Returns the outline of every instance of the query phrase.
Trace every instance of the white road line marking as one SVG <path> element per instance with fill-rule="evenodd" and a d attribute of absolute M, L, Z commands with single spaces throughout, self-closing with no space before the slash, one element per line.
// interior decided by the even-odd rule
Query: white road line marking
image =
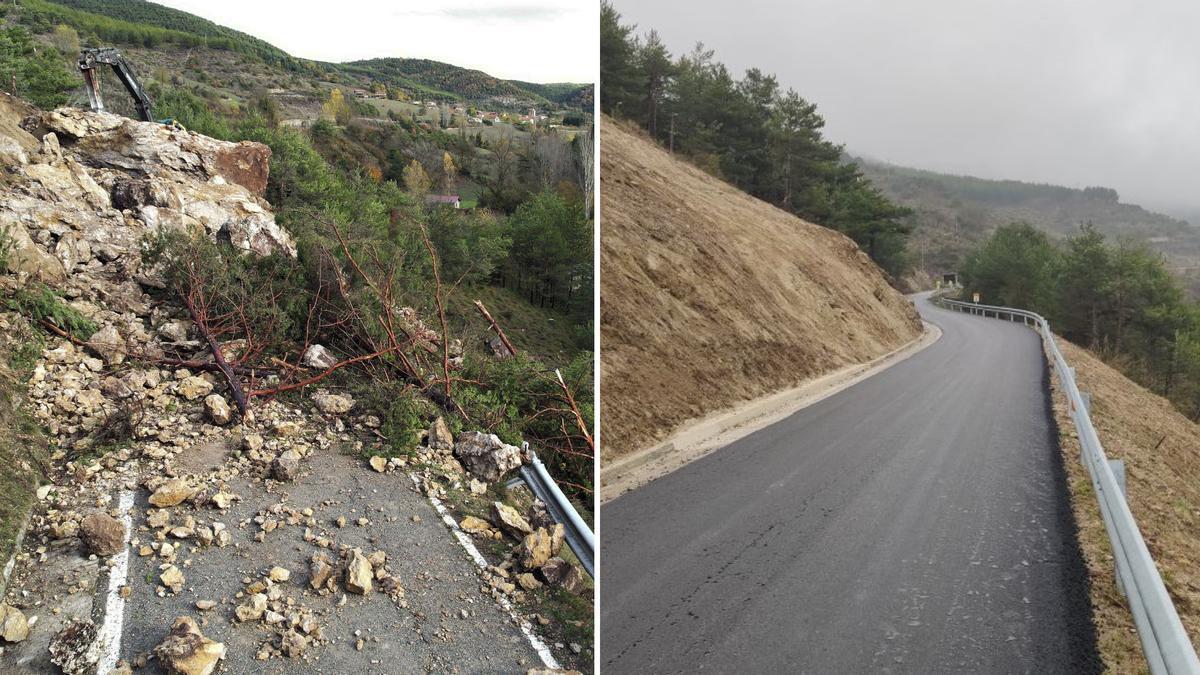
<path fill-rule="evenodd" d="M 495 600 L 510 616 L 514 620 L 533 648 L 541 658 L 545 667 L 552 670 L 560 670 L 561 667 L 544 641 L 534 632 L 531 624 L 519 615 L 507 598 L 500 597 Z M 470 537 L 459 526 L 441 502 L 436 497 L 426 494 L 427 498 L 441 516 L 443 521 L 455 536 L 458 541 L 471 557 L 480 569 L 485 569 L 489 564 L 474 544 Z M 421 482 L 415 473 L 409 475 L 419 490 L 421 490 Z"/>
<path fill-rule="evenodd" d="M 103 647 L 103 654 L 97 671 L 99 675 L 105 675 L 115 669 L 120 656 L 125 600 L 120 594 L 120 589 L 126 585 L 129 565 L 129 545 L 132 529 L 131 511 L 134 501 L 134 492 L 125 490 L 119 497 L 119 519 L 125 527 L 124 544 L 122 551 L 116 555 L 110 569 L 109 588 L 106 603 L 105 616 L 100 637 Z"/>

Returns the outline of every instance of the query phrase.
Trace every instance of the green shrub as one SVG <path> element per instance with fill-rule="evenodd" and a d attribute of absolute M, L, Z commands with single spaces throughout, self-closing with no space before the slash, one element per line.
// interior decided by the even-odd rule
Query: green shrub
<path fill-rule="evenodd" d="M 98 329 L 97 324 L 69 305 L 49 287 L 38 283 L 35 287 L 19 289 L 6 303 L 9 309 L 19 312 L 35 323 L 48 322 L 79 340 L 88 340 Z"/>

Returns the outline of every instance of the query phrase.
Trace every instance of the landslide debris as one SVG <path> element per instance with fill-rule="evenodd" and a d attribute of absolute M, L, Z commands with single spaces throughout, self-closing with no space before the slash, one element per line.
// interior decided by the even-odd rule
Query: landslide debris
<path fill-rule="evenodd" d="M 908 301 L 890 285 L 883 272 L 847 236 L 805 221 L 750 196 L 674 157 L 641 134 L 605 117 L 601 145 L 601 187 L 604 198 L 601 244 L 601 369 L 605 419 L 602 461 L 653 446 L 684 422 L 794 385 L 837 369 L 870 360 L 905 345 L 921 333 L 920 319 Z"/>

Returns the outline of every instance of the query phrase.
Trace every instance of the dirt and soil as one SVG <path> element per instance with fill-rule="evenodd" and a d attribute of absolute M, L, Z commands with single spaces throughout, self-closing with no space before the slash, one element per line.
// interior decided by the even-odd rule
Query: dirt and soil
<path fill-rule="evenodd" d="M 684 422 L 769 394 L 851 365 L 867 362 L 913 341 L 923 330 L 914 308 L 851 239 L 762 202 L 672 156 L 637 131 L 605 117 L 601 145 L 602 226 L 601 251 L 601 373 L 603 392 L 602 462 L 657 445 Z"/>
<path fill-rule="evenodd" d="M 1200 641 L 1200 496 L 1200 427 L 1178 412 L 1169 401 L 1150 392 L 1130 380 L 1086 350 L 1060 339 L 1059 343 L 1068 362 L 1075 368 L 1079 389 L 1092 395 L 1091 416 L 1108 458 L 1125 460 L 1128 502 L 1193 644 Z M 1079 538 L 1091 579 L 1091 598 L 1101 654 L 1109 672 L 1117 674 L 1149 672 L 1126 600 L 1115 584 L 1113 556 L 1087 469 L 1079 462 L 1079 441 L 1055 379 L 1054 406 L 1070 481 L 1072 506 L 1079 529 Z"/>

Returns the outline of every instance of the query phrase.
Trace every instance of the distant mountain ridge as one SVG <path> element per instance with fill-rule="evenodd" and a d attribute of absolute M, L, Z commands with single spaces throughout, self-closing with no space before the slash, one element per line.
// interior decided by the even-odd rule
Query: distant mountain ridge
<path fill-rule="evenodd" d="M 420 91 L 455 93 L 473 100 L 507 97 L 580 107 L 582 89 L 588 92 L 588 106 L 592 88 L 591 84 L 562 83 L 542 84 L 497 78 L 484 72 L 427 59 L 387 57 L 353 61 L 332 66 L 347 72 L 367 76 L 390 85 Z"/>
<path fill-rule="evenodd" d="M 1016 221 L 1025 221 L 1057 238 L 1072 236 L 1082 223 L 1090 222 L 1110 239 L 1129 237 L 1144 242 L 1164 254 L 1173 268 L 1184 271 L 1200 264 L 1200 229 L 1183 220 L 1151 211 L 1134 204 L 1122 203 L 1116 190 L 1104 187 L 1072 188 L 1010 180 L 996 180 L 949 174 L 900 166 L 870 159 L 854 158 L 868 179 L 889 198 L 912 209 L 915 231 L 908 247 L 916 265 L 933 274 L 955 269 L 963 256 L 999 226 Z"/>
<path fill-rule="evenodd" d="M 542 84 L 497 78 L 481 71 L 427 59 L 379 58 L 342 63 L 329 63 L 295 57 L 263 40 L 189 13 L 143 0 L 21 0 L 22 11 L 44 31 L 59 23 L 74 27 L 80 34 L 118 45 L 152 48 L 163 43 L 234 51 L 292 71 L 304 71 L 314 75 L 340 73 L 352 77 L 364 77 L 435 98 L 480 101 L 488 99 L 509 97 L 520 102 L 541 106 L 553 104 L 565 107 L 591 108 L 592 84 L 558 83 Z"/>

